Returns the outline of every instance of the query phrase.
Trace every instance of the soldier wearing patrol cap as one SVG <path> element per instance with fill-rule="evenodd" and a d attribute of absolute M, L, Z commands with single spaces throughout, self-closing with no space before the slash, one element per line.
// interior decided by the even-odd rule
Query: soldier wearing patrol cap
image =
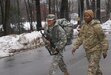
<path fill-rule="evenodd" d="M 46 19 L 48 27 L 47 25 L 48 28 L 45 30 L 45 33 L 49 35 L 51 37 L 52 41 L 55 46 L 55 50 L 58 50 L 60 52 L 58 54 L 54 55 L 51 56 L 53 57 L 52 60 L 51 66 L 49 71 L 49 75 L 56 75 L 56 70 L 58 66 L 60 69 L 64 74 L 65 75 L 69 75 L 68 71 L 67 70 L 65 62 L 64 64 L 63 55 L 63 50 L 67 41 L 66 35 L 64 29 L 59 25 L 58 24 L 56 21 L 56 16 L 53 14 L 48 14 L 47 18 Z"/>

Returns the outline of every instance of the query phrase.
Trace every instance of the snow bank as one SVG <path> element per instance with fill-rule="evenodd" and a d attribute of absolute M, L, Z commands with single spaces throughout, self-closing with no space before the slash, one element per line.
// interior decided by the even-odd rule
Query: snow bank
<path fill-rule="evenodd" d="M 4 36 L 0 38 L 0 57 L 10 56 L 11 55 L 15 52 L 16 52 L 26 49 L 24 50 L 30 49 L 35 47 L 36 48 L 43 44 L 43 42 L 41 38 L 41 36 L 42 36 L 40 32 L 36 31 L 33 32 L 25 34 L 27 33 L 24 33 L 20 35 L 12 35 Z"/>
<path fill-rule="evenodd" d="M 101 25 L 104 30 L 111 30 L 111 20 L 109 20 L 107 21 Z"/>

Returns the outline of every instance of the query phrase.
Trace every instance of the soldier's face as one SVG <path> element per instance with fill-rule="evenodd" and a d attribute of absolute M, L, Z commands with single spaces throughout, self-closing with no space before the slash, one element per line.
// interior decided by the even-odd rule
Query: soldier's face
<path fill-rule="evenodd" d="M 89 14 L 85 13 L 84 14 L 84 19 L 86 23 L 87 23 L 91 22 L 92 18 Z"/>
<path fill-rule="evenodd" d="M 53 23 L 56 21 L 52 20 L 47 20 L 48 25 L 49 27 L 55 24 Z"/>

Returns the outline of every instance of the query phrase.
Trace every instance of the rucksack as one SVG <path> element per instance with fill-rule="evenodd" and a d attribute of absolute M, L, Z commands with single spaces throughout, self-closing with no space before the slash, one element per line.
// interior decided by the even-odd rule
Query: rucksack
<path fill-rule="evenodd" d="M 109 48 L 109 43 L 105 34 L 104 32 L 104 40 L 103 38 L 102 43 L 101 41 L 98 34 L 97 33 L 95 28 L 93 27 L 95 26 L 92 26 L 93 30 L 94 30 L 95 34 L 97 37 L 97 38 L 100 42 L 99 42 L 101 46 L 101 48 L 103 52 L 107 52 Z"/>
<path fill-rule="evenodd" d="M 68 45 L 72 44 L 73 32 L 73 27 L 71 23 L 67 20 L 64 18 L 60 19 L 57 20 L 58 24 L 59 25 L 63 28 L 66 33 L 67 37 L 67 41 L 66 45 Z"/>

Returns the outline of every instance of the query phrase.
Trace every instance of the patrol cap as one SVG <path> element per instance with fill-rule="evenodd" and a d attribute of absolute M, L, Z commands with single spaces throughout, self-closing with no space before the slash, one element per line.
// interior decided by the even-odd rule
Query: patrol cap
<path fill-rule="evenodd" d="M 55 20 L 56 18 L 54 14 L 48 14 L 47 18 L 45 19 L 50 20 Z"/>

